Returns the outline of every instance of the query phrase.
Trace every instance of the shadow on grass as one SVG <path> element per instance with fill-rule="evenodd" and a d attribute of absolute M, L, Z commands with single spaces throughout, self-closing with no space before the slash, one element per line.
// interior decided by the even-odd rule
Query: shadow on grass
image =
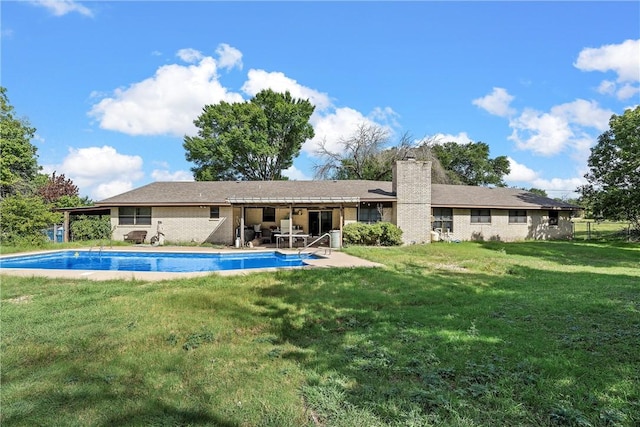
<path fill-rule="evenodd" d="M 638 420 L 640 356 L 634 349 L 640 335 L 637 276 L 617 276 L 613 285 L 611 275 L 549 272 L 523 267 L 512 269 L 512 274 L 500 276 L 465 273 L 424 274 L 417 265 L 408 264 L 404 274 L 384 269 L 346 269 L 312 273 L 304 271 L 283 273 L 279 284 L 263 289 L 256 305 L 266 310 L 263 316 L 279 322 L 278 335 L 282 341 L 303 349 L 280 355 L 297 360 L 310 373 L 304 394 L 311 407 L 330 425 L 354 410 L 374 424 L 401 424 L 417 420 L 422 423 L 461 422 L 466 419 L 482 425 L 545 425 L 554 420 L 569 424 L 578 422 L 581 416 L 596 421 L 608 412 L 623 420 Z M 616 394 L 611 391 L 623 384 L 634 384 Z M 519 251 L 525 255 L 529 248 L 519 246 Z"/>

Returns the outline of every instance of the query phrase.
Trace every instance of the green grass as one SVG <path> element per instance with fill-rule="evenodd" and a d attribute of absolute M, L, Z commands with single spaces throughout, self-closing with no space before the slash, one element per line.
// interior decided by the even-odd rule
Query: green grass
<path fill-rule="evenodd" d="M 630 238 L 637 238 L 637 236 L 631 235 L 629 233 L 629 228 L 630 224 L 627 222 L 605 221 L 596 221 L 592 219 L 579 219 L 577 218 L 573 220 L 574 226 L 574 238 L 578 240 L 600 240 L 604 241 L 619 240 L 626 240 Z"/>
<path fill-rule="evenodd" d="M 349 253 L 383 263 L 384 268 L 302 270 L 152 283 L 137 281 L 99 282 L 3 277 L 1 292 L 2 376 L 0 425 L 68 425 L 373 426 L 516 426 L 635 426 L 640 424 L 640 246 L 624 243 L 580 242 L 487 242 L 384 248 L 348 248 Z"/>

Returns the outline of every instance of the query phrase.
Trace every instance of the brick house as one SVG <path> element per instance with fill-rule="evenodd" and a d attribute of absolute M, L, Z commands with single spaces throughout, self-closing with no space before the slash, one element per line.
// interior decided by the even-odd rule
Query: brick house
<path fill-rule="evenodd" d="M 267 236 L 275 231 L 288 234 L 303 233 L 310 236 L 319 236 L 332 230 L 341 230 L 349 222 L 364 222 L 389 221 L 402 228 L 404 244 L 425 243 L 442 238 L 461 240 L 500 240 L 547 239 L 570 238 L 572 234 L 571 216 L 579 207 L 517 189 L 431 184 L 431 162 L 411 160 L 398 161 L 394 166 L 392 182 L 355 180 L 351 181 L 222 181 L 200 182 L 156 182 L 95 203 L 95 209 L 110 209 L 113 240 L 121 240 L 131 230 L 148 230 L 148 236 L 155 236 L 159 227 L 168 242 L 204 242 L 231 245 L 239 238 L 244 241 Z"/>

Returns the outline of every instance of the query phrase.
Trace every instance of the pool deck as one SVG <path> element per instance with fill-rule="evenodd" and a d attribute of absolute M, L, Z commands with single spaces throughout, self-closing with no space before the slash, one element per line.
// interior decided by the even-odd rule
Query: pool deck
<path fill-rule="evenodd" d="M 154 272 L 113 271 L 93 270 L 64 270 L 42 269 L 21 269 L 1 268 L 0 276 L 43 277 L 71 279 L 86 279 L 100 281 L 117 280 L 159 281 L 218 275 L 220 276 L 250 274 L 261 272 L 283 270 L 274 268 L 236 270 L 228 270 L 212 272 L 192 272 L 188 273 Z M 364 267 L 380 267 L 380 264 L 364 260 L 344 253 L 339 250 L 316 250 L 312 247 L 310 251 L 303 251 L 303 253 L 316 252 L 317 259 L 306 260 L 308 266 L 299 268 L 320 268 L 343 267 L 347 268 Z M 123 247 L 103 248 L 103 252 L 113 251 L 152 252 L 221 253 L 238 253 L 242 252 L 253 253 L 260 251 L 274 251 L 267 249 L 222 249 L 191 247 L 169 246 L 156 247 L 148 245 L 138 245 L 129 247 Z M 52 250 L 6 255 L 6 257 L 57 252 L 57 250 Z M 280 249 L 276 251 L 287 254 L 297 254 L 299 250 Z M 89 250 L 90 248 L 67 249 L 60 249 L 69 251 L 78 250 Z"/>

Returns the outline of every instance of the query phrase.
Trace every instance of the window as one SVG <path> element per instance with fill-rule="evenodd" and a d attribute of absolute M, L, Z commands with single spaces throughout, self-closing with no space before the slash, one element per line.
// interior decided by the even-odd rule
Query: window
<path fill-rule="evenodd" d="M 358 213 L 358 221 L 365 223 L 375 223 L 381 221 L 381 215 L 378 209 L 374 206 L 361 206 Z"/>
<path fill-rule="evenodd" d="M 265 207 L 262 214 L 263 218 L 262 217 L 262 222 L 275 222 L 276 220 L 276 213 L 275 208 L 271 207 Z"/>
<path fill-rule="evenodd" d="M 383 214 L 385 209 L 392 207 L 392 204 L 388 202 L 362 202 L 359 207 L 358 212 L 358 222 L 369 223 L 369 224 L 378 222 L 383 220 Z"/>
<path fill-rule="evenodd" d="M 433 208 L 432 215 L 432 229 L 440 229 L 443 231 L 453 231 L 453 217 L 452 208 Z"/>
<path fill-rule="evenodd" d="M 557 211 L 549 211 L 548 213 L 549 221 L 549 225 L 552 226 L 558 226 L 559 224 L 559 212 Z"/>
<path fill-rule="evenodd" d="M 527 211 L 525 210 L 510 210 L 509 213 L 509 223 L 527 223 Z"/>
<path fill-rule="evenodd" d="M 151 225 L 151 207 L 119 207 L 119 225 Z"/>
<path fill-rule="evenodd" d="M 471 223 L 491 223 L 491 210 L 489 209 L 471 209 Z"/>
<path fill-rule="evenodd" d="M 210 209 L 210 219 L 218 219 L 220 216 L 220 208 L 217 206 L 211 206 Z"/>

